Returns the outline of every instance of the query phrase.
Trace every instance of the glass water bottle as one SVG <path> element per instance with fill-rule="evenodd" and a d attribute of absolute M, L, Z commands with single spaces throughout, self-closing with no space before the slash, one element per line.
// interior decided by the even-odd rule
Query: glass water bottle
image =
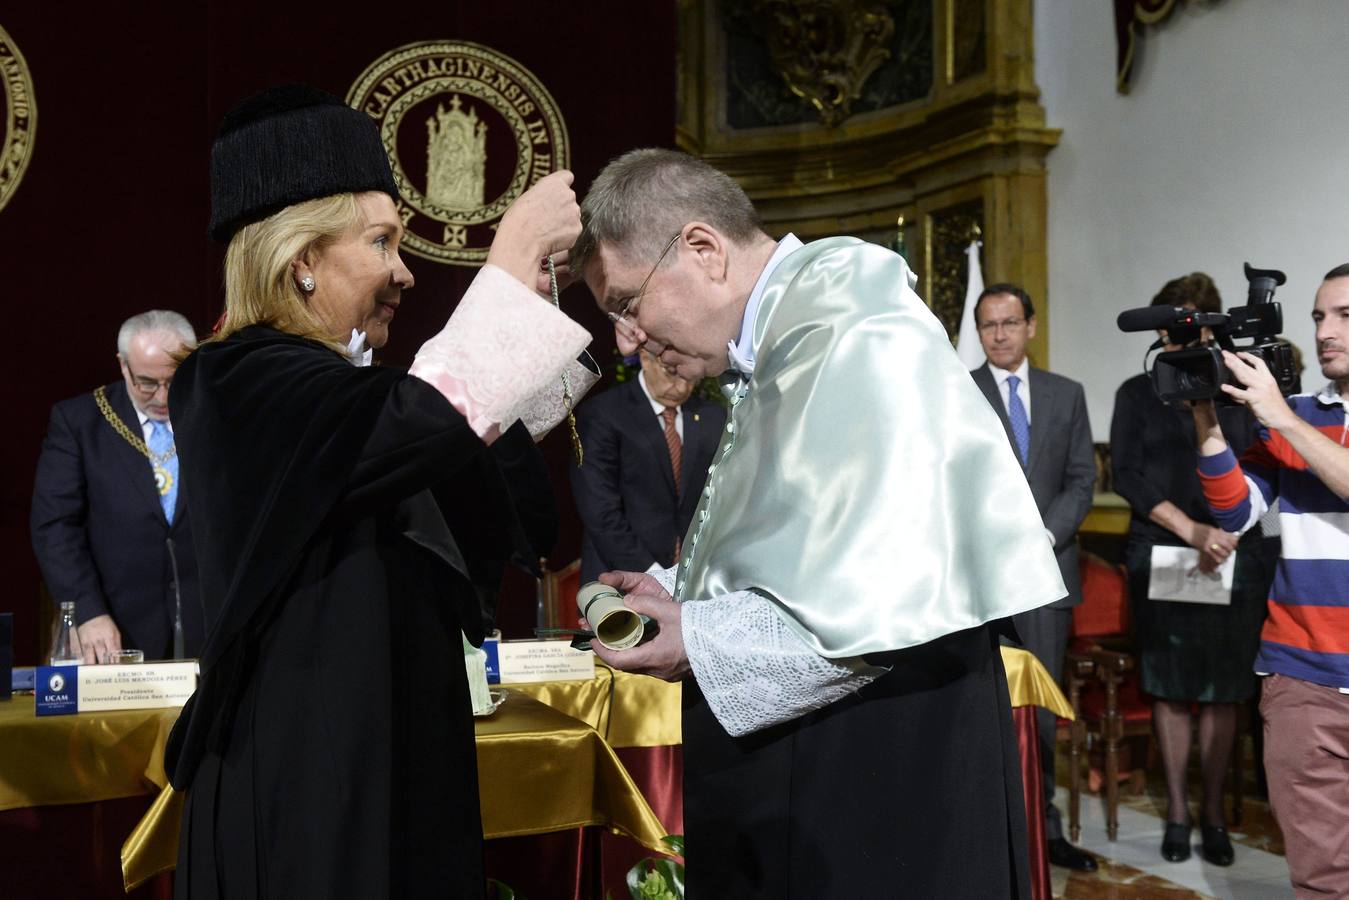
<path fill-rule="evenodd" d="M 50 666 L 81 664 L 83 653 L 75 620 L 75 605 L 73 601 L 62 601 L 60 605 L 60 617 L 55 626 L 49 661 Z"/>

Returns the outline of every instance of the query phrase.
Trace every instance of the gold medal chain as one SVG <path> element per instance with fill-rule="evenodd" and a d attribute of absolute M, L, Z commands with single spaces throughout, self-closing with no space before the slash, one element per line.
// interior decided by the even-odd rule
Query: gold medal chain
<path fill-rule="evenodd" d="M 127 441 L 131 446 L 150 460 L 153 466 L 159 467 L 176 455 L 176 443 L 171 445 L 166 452 L 158 454 L 152 453 L 142 438 L 134 434 L 120 417 L 113 411 L 107 398 L 104 387 L 100 386 L 94 390 L 93 394 L 100 412 L 117 433 Z"/>
<path fill-rule="evenodd" d="M 575 416 L 573 410 L 574 401 L 569 377 L 564 368 L 561 379 L 563 388 L 563 401 L 570 432 L 573 457 L 578 468 L 583 464 L 584 450 L 577 429 Z M 560 304 L 559 291 L 553 257 L 549 255 L 546 259 L 550 280 L 551 299 L 554 305 L 560 312 Z"/>

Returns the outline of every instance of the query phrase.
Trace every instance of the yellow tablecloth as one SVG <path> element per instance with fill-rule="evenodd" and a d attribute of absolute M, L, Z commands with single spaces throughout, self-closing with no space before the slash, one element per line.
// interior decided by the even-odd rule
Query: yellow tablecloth
<path fill-rule="evenodd" d="M 612 670 L 597 661 L 595 678 L 589 680 L 548 682 L 509 685 L 510 689 L 526 694 L 593 727 L 613 748 L 666 746 L 682 744 L 681 686 L 650 677 Z"/>
<path fill-rule="evenodd" d="M 511 689 L 524 693 L 594 727 L 614 748 L 663 746 L 682 743 L 681 716 L 681 686 L 645 676 L 613 671 L 597 662 L 597 675 L 591 680 L 512 685 Z M 1012 706 L 1041 706 L 1065 718 L 1072 718 L 1071 708 L 1062 692 L 1042 664 L 1029 652 L 1018 648 L 1002 647 L 1002 656 L 1007 675 Z"/>
<path fill-rule="evenodd" d="M 665 831 L 610 748 L 681 744 L 681 686 L 602 668 L 593 680 L 515 685 L 507 702 L 494 717 L 478 720 L 477 733 L 484 833 L 488 838 L 537 833 L 594 824 L 607 824 L 656 850 Z M 166 788 L 162 749 L 179 710 L 150 710 L 42 718 L 34 717 L 32 696 L 0 703 L 0 810 L 39 805 L 93 802 L 160 791 L 160 796 L 123 847 L 123 869 L 129 887 L 174 865 L 182 796 Z M 1013 706 L 1036 705 L 1071 718 L 1069 703 L 1042 665 L 1029 652 L 1005 646 L 1002 651 Z"/>
<path fill-rule="evenodd" d="M 36 718 L 33 696 L 18 696 L 0 703 L 0 811 L 22 807 L 103 801 L 155 792 L 168 784 L 163 765 L 163 749 L 179 709 L 139 710 Z"/>
<path fill-rule="evenodd" d="M 1044 708 L 1063 718 L 1072 719 L 1073 715 L 1070 704 L 1049 673 L 1035 656 L 1026 650 L 1004 646 L 1001 650 L 1008 681 L 1012 707 L 1035 706 Z"/>
<path fill-rule="evenodd" d="M 666 831 L 611 749 L 593 728 L 526 696 L 509 692 L 505 703 L 493 716 L 476 720 L 480 798 L 484 837 L 490 839 L 565 830 L 599 824 L 628 835 L 651 850 L 662 850 Z M 122 847 L 122 867 L 127 891 L 175 865 L 183 795 L 167 787 Z"/>

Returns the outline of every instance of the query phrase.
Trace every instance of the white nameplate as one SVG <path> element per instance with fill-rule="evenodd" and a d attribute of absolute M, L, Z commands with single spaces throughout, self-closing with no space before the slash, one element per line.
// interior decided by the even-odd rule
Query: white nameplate
<path fill-rule="evenodd" d="M 524 641 L 502 641 L 498 646 L 498 662 L 501 684 L 523 683 L 558 680 L 587 680 L 594 677 L 594 657 L 592 653 L 572 649 L 568 640 L 528 640 Z"/>
<path fill-rule="evenodd" d="M 102 665 L 80 666 L 78 673 L 78 712 L 176 707 L 184 705 L 196 688 L 198 663 L 194 660 L 118 665 Z"/>

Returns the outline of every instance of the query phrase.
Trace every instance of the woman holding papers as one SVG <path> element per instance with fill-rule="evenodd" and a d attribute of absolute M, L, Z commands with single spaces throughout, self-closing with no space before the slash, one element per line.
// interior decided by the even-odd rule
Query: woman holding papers
<path fill-rule="evenodd" d="M 203 653 L 203 679 L 172 733 L 166 761 L 174 786 L 186 792 L 176 890 L 178 898 L 476 897 L 484 892 L 475 745 L 460 631 L 480 643 L 503 567 L 509 559 L 535 559 L 550 537 L 551 498 L 524 419 L 539 434 L 564 416 L 564 371 L 572 403 L 591 381 L 575 362 L 590 335 L 536 293 L 542 258 L 569 248 L 579 230 L 579 211 L 565 171 L 543 179 L 504 214 L 487 261 L 441 332 L 421 347 L 410 370 L 368 365 L 370 348 L 379 349 L 414 277 L 401 258 L 397 187 L 373 120 L 319 90 L 291 84 L 246 100 L 225 117 L 212 153 L 212 235 L 225 243 L 226 314 L 217 335 L 184 360 L 174 381 L 175 437 L 200 523 L 196 536 L 203 594 L 221 613 Z"/>
<path fill-rule="evenodd" d="M 1230 865 L 1234 854 L 1224 828 L 1223 787 L 1242 704 L 1256 694 L 1256 679 L 1252 669 L 1273 565 L 1256 528 L 1241 539 L 1216 527 L 1203 494 L 1195 464 L 1195 433 L 1189 410 L 1170 407 L 1158 399 L 1146 373 L 1127 380 L 1117 392 L 1111 431 L 1114 489 L 1129 502 L 1132 512 L 1126 561 L 1140 656 L 1142 690 L 1154 698 L 1153 717 L 1168 786 L 1167 825 L 1161 853 L 1168 861 L 1182 861 L 1190 856 L 1191 819 L 1186 800 L 1186 774 L 1191 744 L 1191 709 L 1199 704 L 1199 736 L 1203 783 L 1202 824 L 1204 858 L 1217 865 Z M 1151 303 L 1220 312 L 1219 294 L 1207 274 L 1197 273 L 1170 281 Z M 1222 431 L 1238 454 L 1253 441 L 1255 424 L 1250 412 L 1238 407 L 1219 408 Z"/>

